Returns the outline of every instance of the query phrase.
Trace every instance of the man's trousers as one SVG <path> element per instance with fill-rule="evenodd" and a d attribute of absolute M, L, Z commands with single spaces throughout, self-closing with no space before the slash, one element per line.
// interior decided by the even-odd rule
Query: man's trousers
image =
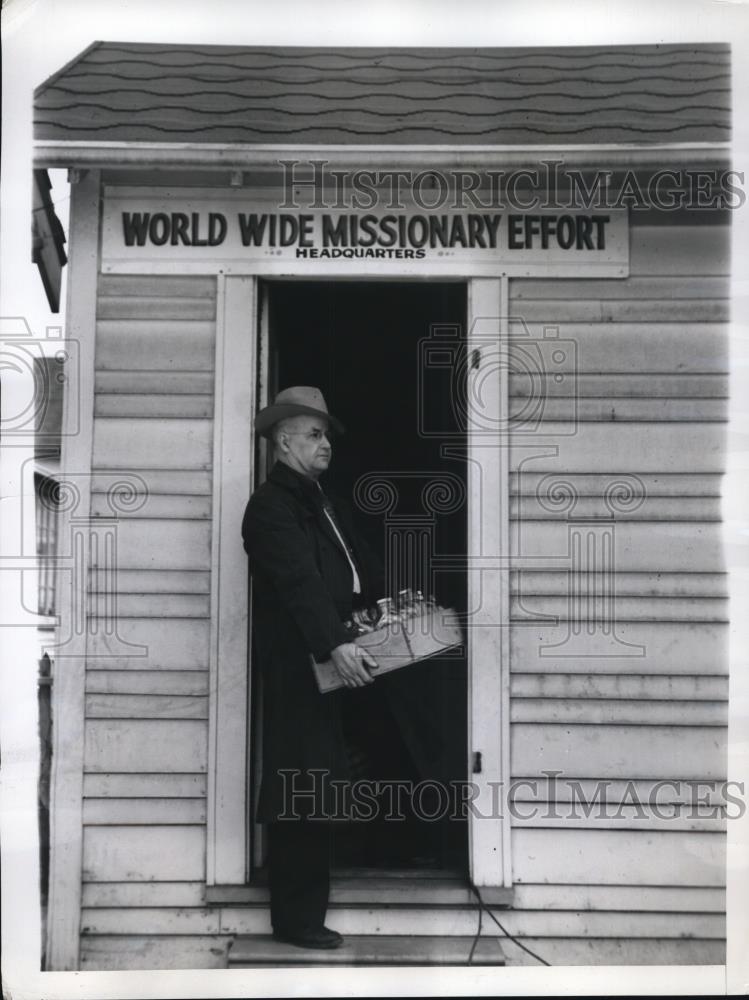
<path fill-rule="evenodd" d="M 268 825 L 269 845 L 269 879 L 271 899 L 271 920 L 274 931 L 293 934 L 323 928 L 329 900 L 331 835 L 330 822 L 323 820 L 294 819 L 278 821 Z"/>

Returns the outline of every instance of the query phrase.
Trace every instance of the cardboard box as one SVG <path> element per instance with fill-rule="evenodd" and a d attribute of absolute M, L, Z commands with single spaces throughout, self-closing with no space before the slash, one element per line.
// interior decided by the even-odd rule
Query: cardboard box
<path fill-rule="evenodd" d="M 352 640 L 368 651 L 379 665 L 370 671 L 374 677 L 459 647 L 463 642 L 463 635 L 454 610 L 437 606 L 420 615 L 356 637 Z M 320 663 L 311 658 L 319 689 L 323 694 L 344 686 L 343 682 L 335 666 L 331 660 Z"/>

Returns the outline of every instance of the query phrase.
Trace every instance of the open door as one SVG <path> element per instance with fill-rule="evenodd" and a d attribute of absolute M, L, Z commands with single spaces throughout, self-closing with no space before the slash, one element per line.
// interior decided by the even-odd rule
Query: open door
<path fill-rule="evenodd" d="M 466 282 L 334 281 L 273 280 L 267 282 L 261 295 L 261 339 L 267 337 L 266 358 L 278 388 L 303 383 L 320 387 L 332 412 L 341 420 L 348 432 L 333 443 L 333 461 L 324 485 L 338 495 L 351 498 L 361 530 L 386 567 L 391 592 L 404 585 L 436 595 L 439 601 L 466 614 L 466 564 L 469 491 L 466 482 L 466 432 L 450 388 L 453 374 L 435 361 L 428 384 L 423 380 L 425 344 L 459 346 L 453 364 L 465 356 Z M 465 650 L 382 676 L 370 688 L 343 693 L 344 725 L 354 780 L 375 781 L 391 792 L 404 781 L 411 788 L 430 782 L 417 798 L 401 797 L 396 820 L 385 820 L 386 804 L 373 822 L 335 824 L 334 871 L 353 877 L 396 871 L 415 876 L 468 874 L 468 835 L 466 818 L 455 813 L 453 782 L 464 782 L 468 772 L 467 667 Z M 256 749 L 253 771 L 257 783 L 260 763 Z M 440 378 L 447 374 L 447 392 L 439 392 Z M 436 784 L 447 789 L 449 798 L 441 800 Z M 454 454 L 446 452 L 446 441 L 454 445 Z"/>
<path fill-rule="evenodd" d="M 470 821 L 470 873 L 475 886 L 506 887 L 511 886 L 510 826 L 506 798 L 510 775 L 509 678 L 509 438 L 507 431 L 507 322 L 503 310 L 501 279 L 473 279 L 469 285 L 467 350 L 468 356 L 465 411 L 468 439 L 469 526 L 468 537 L 468 634 L 471 773 L 475 796 Z"/>

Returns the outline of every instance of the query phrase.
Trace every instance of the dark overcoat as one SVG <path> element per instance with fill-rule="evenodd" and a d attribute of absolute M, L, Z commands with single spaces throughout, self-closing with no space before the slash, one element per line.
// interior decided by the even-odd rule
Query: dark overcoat
<path fill-rule="evenodd" d="M 265 482 L 251 496 L 242 523 L 242 534 L 253 580 L 253 647 L 263 678 L 263 771 L 257 811 L 257 821 L 269 822 L 289 812 L 288 794 L 292 780 L 301 788 L 312 770 L 324 769 L 332 780 L 347 780 L 349 776 L 340 712 L 340 692 L 319 693 L 310 661 L 310 652 L 317 660 L 327 660 L 332 649 L 349 639 L 343 624 L 352 614 L 353 579 L 350 564 L 323 509 L 323 497 L 315 482 L 277 461 Z M 382 596 L 383 576 L 375 556 L 355 527 L 350 511 L 340 499 L 330 497 L 338 522 L 354 554 L 365 600 L 369 603 Z M 299 778 L 289 776 L 294 770 L 302 772 Z M 319 777 L 316 788 L 323 788 Z M 321 804 L 329 808 L 329 799 Z"/>

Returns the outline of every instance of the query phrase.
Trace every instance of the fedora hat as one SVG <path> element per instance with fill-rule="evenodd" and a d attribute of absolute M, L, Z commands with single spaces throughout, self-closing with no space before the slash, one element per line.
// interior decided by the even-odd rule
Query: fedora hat
<path fill-rule="evenodd" d="M 293 386 L 280 391 L 273 402 L 259 411 L 255 417 L 254 426 L 256 433 L 268 437 L 274 425 L 283 419 L 300 415 L 307 415 L 321 417 L 327 420 L 336 432 L 344 433 L 343 425 L 329 413 L 324 397 L 318 388 L 306 386 Z"/>

